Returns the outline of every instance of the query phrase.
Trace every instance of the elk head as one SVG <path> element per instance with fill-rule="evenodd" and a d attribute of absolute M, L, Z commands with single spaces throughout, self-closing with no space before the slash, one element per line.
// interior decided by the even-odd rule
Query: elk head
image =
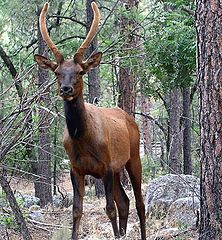
<path fill-rule="evenodd" d="M 39 66 L 45 69 L 49 69 L 55 73 L 57 79 L 58 85 L 58 92 L 61 97 L 65 100 L 72 100 L 78 97 L 82 93 L 83 87 L 83 81 L 82 76 L 89 70 L 98 66 L 101 60 L 102 54 L 100 51 L 90 56 L 87 60 L 83 60 L 85 51 L 88 47 L 93 39 L 93 38 L 96 33 L 100 20 L 100 13 L 98 8 L 95 2 L 92 2 L 91 6 L 93 10 L 94 18 L 90 30 L 87 35 L 85 39 L 77 51 L 74 55 L 73 59 L 65 60 L 63 56 L 59 51 L 51 39 L 48 32 L 46 24 L 46 16 L 48 9 L 48 3 L 45 3 L 41 12 L 39 19 L 40 30 L 43 38 L 54 55 L 56 60 L 56 62 L 51 61 L 45 57 L 37 54 L 34 56 L 35 60 Z"/>

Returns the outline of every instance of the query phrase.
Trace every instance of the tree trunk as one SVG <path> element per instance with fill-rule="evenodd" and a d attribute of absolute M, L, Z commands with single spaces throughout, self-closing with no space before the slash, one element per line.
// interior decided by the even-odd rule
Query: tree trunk
<path fill-rule="evenodd" d="M 58 159 L 56 155 L 54 155 L 53 164 L 53 195 L 56 195 L 57 193 L 57 171 Z M 53 144 L 54 145 L 53 150 L 55 152 L 57 147 L 58 131 L 59 125 L 57 117 L 54 122 L 55 127 L 54 127 Z"/>
<path fill-rule="evenodd" d="M 135 76 L 134 76 L 132 67 L 128 66 L 128 63 L 127 65 L 122 61 L 120 61 L 119 77 L 118 82 L 118 94 L 119 92 L 118 101 L 118 107 L 122 108 L 125 111 L 130 115 L 134 117 L 136 98 L 136 93 L 135 89 L 136 81 Z M 126 35 L 125 41 L 122 47 L 130 50 L 131 49 L 136 49 L 135 47 L 139 39 L 138 37 L 135 37 L 135 32 L 130 32 L 132 33 L 128 32 L 131 31 L 135 28 L 136 22 L 133 18 L 128 18 L 126 14 L 123 14 L 120 19 L 120 29 L 121 35 Z M 121 0 L 121 4 L 125 7 L 126 11 L 130 11 L 136 7 L 137 7 L 138 2 L 134 0 Z M 123 170 L 121 173 L 121 181 L 125 187 L 129 185 L 129 181 L 126 172 Z M 123 54 L 125 55 L 125 51 Z M 122 53 L 120 56 L 121 57 Z"/>
<path fill-rule="evenodd" d="M 142 135 L 144 147 L 144 153 L 147 155 L 151 154 L 151 147 L 153 139 L 152 136 L 152 127 L 150 123 L 151 123 L 149 119 L 147 117 L 143 117 L 142 120 L 141 129 L 142 127 Z M 141 112 L 147 114 L 149 114 L 151 106 L 152 105 L 150 99 L 145 97 L 143 94 L 141 97 Z"/>
<path fill-rule="evenodd" d="M 37 173 L 39 177 L 38 181 L 35 182 L 35 195 L 40 198 L 40 204 L 42 207 L 48 204 L 48 203 L 52 203 L 52 197 L 51 174 L 51 170 L 50 147 L 50 136 L 49 131 L 50 127 L 49 122 L 49 113 L 43 109 L 39 109 L 39 143 L 38 154 Z M 38 29 L 38 49 L 39 54 L 48 57 L 47 47 L 44 41 L 43 41 L 40 29 Z M 39 68 L 38 71 L 38 82 L 39 88 L 42 84 L 46 84 L 49 80 L 49 74 L 46 70 Z M 48 107 L 50 105 L 49 94 L 49 88 L 40 98 L 39 105 L 43 105 Z"/>
<path fill-rule="evenodd" d="M 171 90 L 170 97 L 169 121 L 169 154 L 168 152 L 169 160 L 168 158 L 169 164 L 169 173 L 174 173 L 178 174 L 181 173 L 181 130 L 180 126 L 181 108 L 181 95 L 180 90 L 179 88 L 175 88 Z"/>
<path fill-rule="evenodd" d="M 0 132 L 2 132 L 2 127 L 3 125 L 1 120 L 2 120 L 4 114 L 3 111 L 4 107 L 3 96 L 3 80 L 0 80 Z M 2 139 L 0 141 L 0 146 L 2 145 L 1 143 Z"/>
<path fill-rule="evenodd" d="M 136 95 L 134 87 L 134 78 L 130 72 L 130 69 L 127 69 L 127 67 L 122 67 L 120 68 L 119 77 L 119 81 L 118 83 L 119 91 L 118 106 L 131 115 L 134 116 L 135 108 L 135 101 Z"/>
<path fill-rule="evenodd" d="M 186 174 L 192 174 L 192 168 L 191 149 L 191 141 L 192 143 L 191 134 L 191 128 L 190 109 L 190 89 L 189 87 L 185 87 L 183 90 L 183 128 L 184 126 L 183 133 L 183 173 Z"/>
<path fill-rule="evenodd" d="M 123 61 L 120 61 L 120 66 L 118 84 L 119 91 L 118 106 L 124 110 L 129 114 L 133 116 L 134 116 L 136 100 L 136 92 L 135 88 L 136 82 L 135 76 L 134 76 L 132 67 L 128 66 L 129 64 L 126 65 Z M 121 16 L 120 23 L 120 29 L 121 35 L 126 35 L 126 38 L 122 48 L 135 50 L 139 40 L 138 35 L 136 37 L 135 31 L 133 31 L 132 30 L 136 27 L 136 22 L 133 18 L 128 18 L 125 14 Z M 137 8 L 138 2 L 139 1 L 131 0 L 121 0 L 122 5 L 126 8 L 127 11 L 131 11 L 133 9 Z M 131 31 L 131 33 L 128 31 Z M 125 56 L 125 51 L 124 54 Z"/>
<path fill-rule="evenodd" d="M 221 22 L 222 9 L 221 0 L 210 0 L 206 1 L 200 0 L 196 0 L 196 22 L 197 36 L 198 58 L 198 76 L 200 95 L 200 115 L 201 137 L 201 205 L 200 230 L 199 240 L 222 240 L 222 234 L 222 166 L 222 123 L 221 119 L 222 113 L 222 69 L 221 71 L 222 61 L 221 55 L 222 49 L 222 38 L 221 31 L 222 21 Z"/>
<path fill-rule="evenodd" d="M 19 207 L 17 203 L 16 199 L 12 190 L 7 180 L 7 177 L 5 172 L 3 171 L 5 170 L 0 170 L 0 184 L 6 195 L 7 200 L 15 216 L 16 221 L 19 227 L 21 234 L 22 235 L 24 240 L 32 240 L 32 238 L 26 224 L 25 220 Z"/>

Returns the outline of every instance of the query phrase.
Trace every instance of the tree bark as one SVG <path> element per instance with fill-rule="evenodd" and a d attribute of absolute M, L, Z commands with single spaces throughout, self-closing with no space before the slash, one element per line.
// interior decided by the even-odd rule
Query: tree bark
<path fill-rule="evenodd" d="M 136 89 L 135 91 L 136 81 L 135 76 L 134 76 L 132 67 L 128 66 L 129 64 L 126 65 L 123 61 L 120 61 L 120 66 L 118 84 L 119 91 L 118 106 L 124 110 L 129 114 L 133 116 L 134 116 L 136 101 Z M 139 39 L 138 35 L 136 36 L 135 32 L 129 33 L 130 32 L 126 32 L 135 28 L 136 22 L 133 18 L 127 18 L 126 14 L 121 16 L 120 23 L 120 31 L 122 35 L 127 35 L 126 39 L 123 45 L 123 48 L 135 50 Z M 134 0 L 121 0 L 122 5 L 126 8 L 127 12 L 138 7 L 138 1 Z"/>
<path fill-rule="evenodd" d="M 0 132 L 2 132 L 2 129 L 3 125 L 1 120 L 2 120 L 4 114 L 3 109 L 4 109 L 3 94 L 3 85 L 4 87 L 3 82 L 3 81 L 1 78 L 0 83 Z M 2 144 L 2 139 L 0 139 L 0 147 Z"/>
<path fill-rule="evenodd" d="M 144 148 L 144 153 L 147 155 L 151 153 L 151 147 L 153 139 L 152 134 L 152 127 L 150 123 L 150 121 L 147 117 L 143 117 L 142 120 L 141 129 L 142 127 L 142 133 Z M 152 106 L 150 99 L 145 97 L 143 94 L 141 97 L 141 112 L 147 114 L 150 112 L 151 104 Z"/>
<path fill-rule="evenodd" d="M 118 94 L 119 92 L 118 101 L 118 107 L 122 108 L 125 111 L 130 115 L 134 117 L 135 108 L 136 102 L 136 89 L 135 91 L 136 81 L 135 76 L 134 76 L 132 67 L 128 66 L 128 63 L 127 65 L 122 61 L 120 61 L 119 77 L 118 82 Z M 120 19 L 120 31 L 121 35 L 125 35 L 127 36 L 124 43 L 122 47 L 128 49 L 135 49 L 135 47 L 139 39 L 140 38 L 134 36 L 135 32 L 130 33 L 129 31 L 131 31 L 135 28 L 136 22 L 135 20 L 131 18 L 131 19 L 126 16 L 126 14 L 123 14 Z M 127 9 L 125 10 L 130 12 L 133 9 L 137 8 L 138 2 L 134 0 L 121 0 L 121 5 Z M 129 186 L 129 181 L 126 173 L 124 169 L 121 173 L 121 182 L 122 182 L 124 186 Z M 123 54 L 120 54 L 120 58 L 121 56 Z M 125 51 L 124 54 L 125 56 Z"/>
<path fill-rule="evenodd" d="M 183 90 L 183 132 L 183 173 L 186 174 L 192 174 L 192 168 L 191 149 L 191 143 L 192 141 L 191 136 L 191 132 L 190 105 L 190 89 L 189 87 L 185 87 Z"/>
<path fill-rule="evenodd" d="M 222 167 L 222 123 L 221 119 L 222 113 L 222 68 L 222 59 L 221 55 L 222 51 L 222 36 L 221 32 L 222 20 L 222 6 L 220 0 L 210 0 L 206 1 L 200 0 L 196 0 L 196 23 L 197 37 L 198 59 L 198 77 L 200 97 L 200 115 L 201 137 L 201 150 L 200 154 L 201 160 L 201 205 L 200 228 L 199 240 L 222 240 L 222 235 Z"/>
<path fill-rule="evenodd" d="M 19 207 L 17 203 L 16 199 L 12 190 L 7 180 L 7 177 L 5 172 L 3 171 L 5 170 L 0 170 L 0 184 L 6 195 L 6 197 L 13 212 L 15 216 L 16 221 L 19 227 L 21 233 L 24 240 L 32 240 L 32 238 L 26 224 L 25 220 Z"/>
<path fill-rule="evenodd" d="M 36 165 L 36 169 L 39 180 L 35 181 L 35 195 L 40 198 L 40 205 L 43 207 L 49 203 L 52 203 L 52 197 L 51 174 L 51 165 L 50 150 L 51 152 L 50 145 L 50 135 L 49 131 L 50 127 L 49 122 L 49 113 L 42 109 L 39 109 L 39 140 L 38 157 L 38 161 Z M 38 50 L 39 54 L 48 57 L 47 47 L 43 39 L 39 27 L 38 30 Z M 42 84 L 46 84 L 49 80 L 49 75 L 48 71 L 38 67 L 38 82 L 39 88 Z M 50 105 L 49 92 L 49 88 L 40 98 L 39 105 L 43 105 L 48 106 Z"/>

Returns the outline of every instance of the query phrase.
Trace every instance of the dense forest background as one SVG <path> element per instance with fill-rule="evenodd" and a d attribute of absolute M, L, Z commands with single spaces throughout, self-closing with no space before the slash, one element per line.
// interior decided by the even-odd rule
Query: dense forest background
<path fill-rule="evenodd" d="M 198 175 L 198 128 L 196 111 L 198 107 L 197 99 L 195 95 L 196 85 L 195 71 L 196 67 L 195 58 L 196 53 L 194 19 L 193 13 L 194 5 L 191 1 L 145 1 L 140 3 L 136 1 L 129 3 L 122 1 L 114 2 L 110 1 L 106 3 L 98 3 L 102 13 L 102 20 L 94 48 L 103 52 L 103 59 L 94 81 L 85 78 L 85 100 L 96 104 L 100 106 L 111 107 L 119 106 L 136 117 L 141 129 L 141 148 L 143 152 L 144 174 L 149 177 L 151 171 L 157 175 L 160 171 L 182 173 L 194 173 Z M 54 75 L 48 75 L 44 82 L 40 79 L 38 69 L 33 60 L 33 53 L 48 51 L 45 46 L 41 46 L 41 38 L 38 28 L 38 16 L 41 2 L 34 3 L 14 1 L 9 4 L 1 2 L 1 122 L 2 136 L 1 140 L 2 156 L 7 168 L 30 172 L 35 171 L 37 161 L 49 159 L 51 165 L 56 164 L 55 168 L 59 170 L 62 166 L 62 160 L 66 158 L 61 144 L 64 122 L 62 102 L 57 95 Z M 50 33 L 54 41 L 67 58 L 72 58 L 76 50 L 85 36 L 87 29 L 90 24 L 90 13 L 85 2 L 68 1 L 63 3 L 51 1 L 48 22 Z M 193 168 L 191 163 L 193 157 Z"/>
<path fill-rule="evenodd" d="M 191 174 L 200 177 L 200 148 L 199 103 L 197 91 L 196 58 L 195 1 L 187 0 L 145 0 L 139 1 L 131 0 L 97 1 L 102 16 L 99 30 L 86 55 L 98 50 L 104 53 L 100 67 L 90 72 L 84 79 L 85 84 L 84 89 L 85 101 L 104 107 L 121 107 L 135 118 L 140 128 L 141 138 L 141 156 L 143 168 L 143 182 L 166 173 L 182 174 Z M 52 201 L 52 195 L 57 193 L 57 179 L 59 174 L 68 167 L 62 143 L 64 125 L 63 104 L 57 93 L 55 76 L 38 68 L 33 57 L 36 53 L 45 53 L 51 60 L 53 57 L 42 39 L 38 26 L 38 18 L 43 2 L 39 1 L 15 0 L 11 1 L 4 0 L 0 2 L 0 142 L 0 161 L 1 185 L 10 187 L 4 181 L 7 176 L 32 179 L 35 183 L 35 195 L 41 199 L 41 207 Z M 66 58 L 71 59 L 85 37 L 92 20 L 91 1 L 57 1 L 51 0 L 47 22 L 51 37 Z"/>

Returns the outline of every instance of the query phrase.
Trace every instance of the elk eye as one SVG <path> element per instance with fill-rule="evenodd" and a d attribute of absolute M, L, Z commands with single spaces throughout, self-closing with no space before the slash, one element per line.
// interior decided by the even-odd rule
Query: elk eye
<path fill-rule="evenodd" d="M 79 72 L 79 76 L 80 74 L 81 76 L 85 74 L 85 70 L 84 72 L 83 70 Z"/>

